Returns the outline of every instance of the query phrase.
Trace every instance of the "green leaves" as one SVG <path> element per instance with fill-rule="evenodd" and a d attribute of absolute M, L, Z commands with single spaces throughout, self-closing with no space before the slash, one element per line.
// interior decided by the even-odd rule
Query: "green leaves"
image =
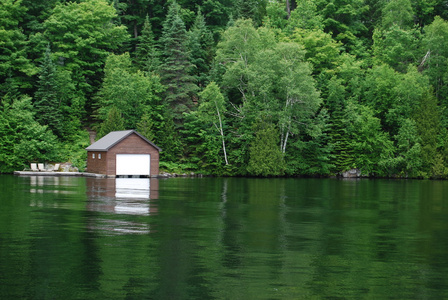
<path fill-rule="evenodd" d="M 53 54 L 61 65 L 72 72 L 72 77 L 77 87 L 84 96 L 91 97 L 96 91 L 100 84 L 102 69 L 104 62 L 110 51 L 119 48 L 128 38 L 125 26 L 118 26 L 113 23 L 113 20 L 116 16 L 116 9 L 105 0 L 89 0 L 80 3 L 72 2 L 57 5 L 53 10 L 51 15 L 44 23 L 46 37 L 50 42 L 53 50 Z M 87 109 L 92 108 L 90 103 Z"/>
<path fill-rule="evenodd" d="M 135 129 L 138 122 L 139 122 L 144 112 L 160 100 L 160 95 L 163 91 L 163 87 L 160 83 L 159 77 L 153 74 L 146 74 L 140 71 L 134 71 L 131 65 L 130 55 L 126 53 L 122 55 L 110 55 L 107 59 L 105 69 L 105 76 L 103 84 L 99 91 L 99 109 L 98 111 L 100 120 L 106 120 L 110 109 L 114 107 L 119 110 L 122 115 L 124 122 L 123 126 L 127 129 Z"/>
<path fill-rule="evenodd" d="M 34 120 L 34 115 L 32 108 L 31 99 L 28 97 L 23 97 L 19 99 L 2 99 L 2 104 L 0 107 L 0 173 L 9 172 L 23 169 L 29 162 L 42 161 L 52 161 L 57 159 L 58 150 L 59 146 L 55 136 L 46 127 L 41 125 Z"/>

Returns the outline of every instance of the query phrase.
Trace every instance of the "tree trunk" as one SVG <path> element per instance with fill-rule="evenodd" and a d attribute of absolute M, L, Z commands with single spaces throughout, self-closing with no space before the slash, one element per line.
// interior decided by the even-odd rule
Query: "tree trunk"
<path fill-rule="evenodd" d="M 289 20 L 291 12 L 290 0 L 286 0 L 286 5 L 287 17 Z"/>
<path fill-rule="evenodd" d="M 225 144 L 224 133 L 223 134 L 222 120 L 221 118 L 219 109 L 217 105 L 216 106 L 219 122 L 219 130 L 221 135 L 223 148 L 224 156 L 226 164 L 226 165 L 230 164 L 228 162 L 226 150 Z"/>

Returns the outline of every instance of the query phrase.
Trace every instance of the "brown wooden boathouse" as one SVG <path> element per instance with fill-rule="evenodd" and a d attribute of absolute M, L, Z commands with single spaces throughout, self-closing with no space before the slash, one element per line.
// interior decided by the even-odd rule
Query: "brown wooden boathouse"
<path fill-rule="evenodd" d="M 88 156 L 87 159 L 87 172 L 91 173 L 104 174 L 112 177 L 121 176 L 157 176 L 159 173 L 159 152 L 162 150 L 156 145 L 134 130 L 126 130 L 124 131 L 117 131 L 111 132 L 86 148 Z"/>

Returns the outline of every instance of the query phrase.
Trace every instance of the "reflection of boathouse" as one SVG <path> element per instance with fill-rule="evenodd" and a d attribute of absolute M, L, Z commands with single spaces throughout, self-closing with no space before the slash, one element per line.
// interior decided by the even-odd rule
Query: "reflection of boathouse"
<path fill-rule="evenodd" d="M 124 131 L 117 131 L 111 132 L 85 149 L 88 151 L 87 166 L 87 172 L 93 173 L 104 174 L 112 177 L 119 176 L 157 176 L 159 172 L 159 156 L 160 148 L 137 132 L 133 130 L 128 130 Z"/>
<path fill-rule="evenodd" d="M 86 178 L 87 182 L 87 194 L 89 198 L 88 210 L 95 211 L 113 213 L 133 214 L 140 215 L 150 215 L 157 214 L 157 206 L 149 200 L 158 199 L 158 179 L 140 178 L 114 178 L 102 179 Z"/>
<path fill-rule="evenodd" d="M 100 213 L 102 217 L 92 219 L 88 226 L 93 230 L 110 234 L 144 234 L 154 232 L 154 229 L 146 222 L 141 218 L 150 217 L 158 214 L 158 209 L 157 202 L 153 200 L 158 198 L 158 179 L 154 178 L 103 178 L 99 179 L 93 178 L 86 178 L 87 186 L 87 195 L 88 199 L 87 206 L 87 210 L 91 212 Z"/>

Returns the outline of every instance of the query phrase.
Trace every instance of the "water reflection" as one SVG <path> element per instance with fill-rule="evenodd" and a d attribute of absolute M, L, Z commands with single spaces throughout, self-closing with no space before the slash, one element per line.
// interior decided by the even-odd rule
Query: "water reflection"
<path fill-rule="evenodd" d="M 30 183 L 29 181 L 30 189 L 30 193 L 44 193 L 67 194 L 71 194 L 75 193 L 74 191 L 66 190 L 59 188 L 62 186 L 70 186 L 70 178 L 66 177 L 42 176 L 29 176 Z"/>
<path fill-rule="evenodd" d="M 349 180 L 208 178 L 195 179 L 175 178 L 167 180 L 128 180 L 81 178 L 21 178 L 0 176 L 0 275 L 0 298 L 11 299 L 74 299 L 351 299 L 448 299 L 448 213 L 448 182 L 373 180 Z"/>
<path fill-rule="evenodd" d="M 155 201 L 150 201 L 158 198 L 158 180 L 146 178 L 111 178 L 105 179 L 87 178 L 87 195 L 88 197 L 87 210 L 93 212 L 98 212 L 103 213 L 105 217 L 95 219 L 96 224 L 91 226 L 96 229 L 102 231 L 112 232 L 116 234 L 142 234 L 151 232 L 150 227 L 147 223 L 137 221 L 136 219 L 130 219 L 118 216 L 150 216 L 158 214 L 158 208 Z"/>

